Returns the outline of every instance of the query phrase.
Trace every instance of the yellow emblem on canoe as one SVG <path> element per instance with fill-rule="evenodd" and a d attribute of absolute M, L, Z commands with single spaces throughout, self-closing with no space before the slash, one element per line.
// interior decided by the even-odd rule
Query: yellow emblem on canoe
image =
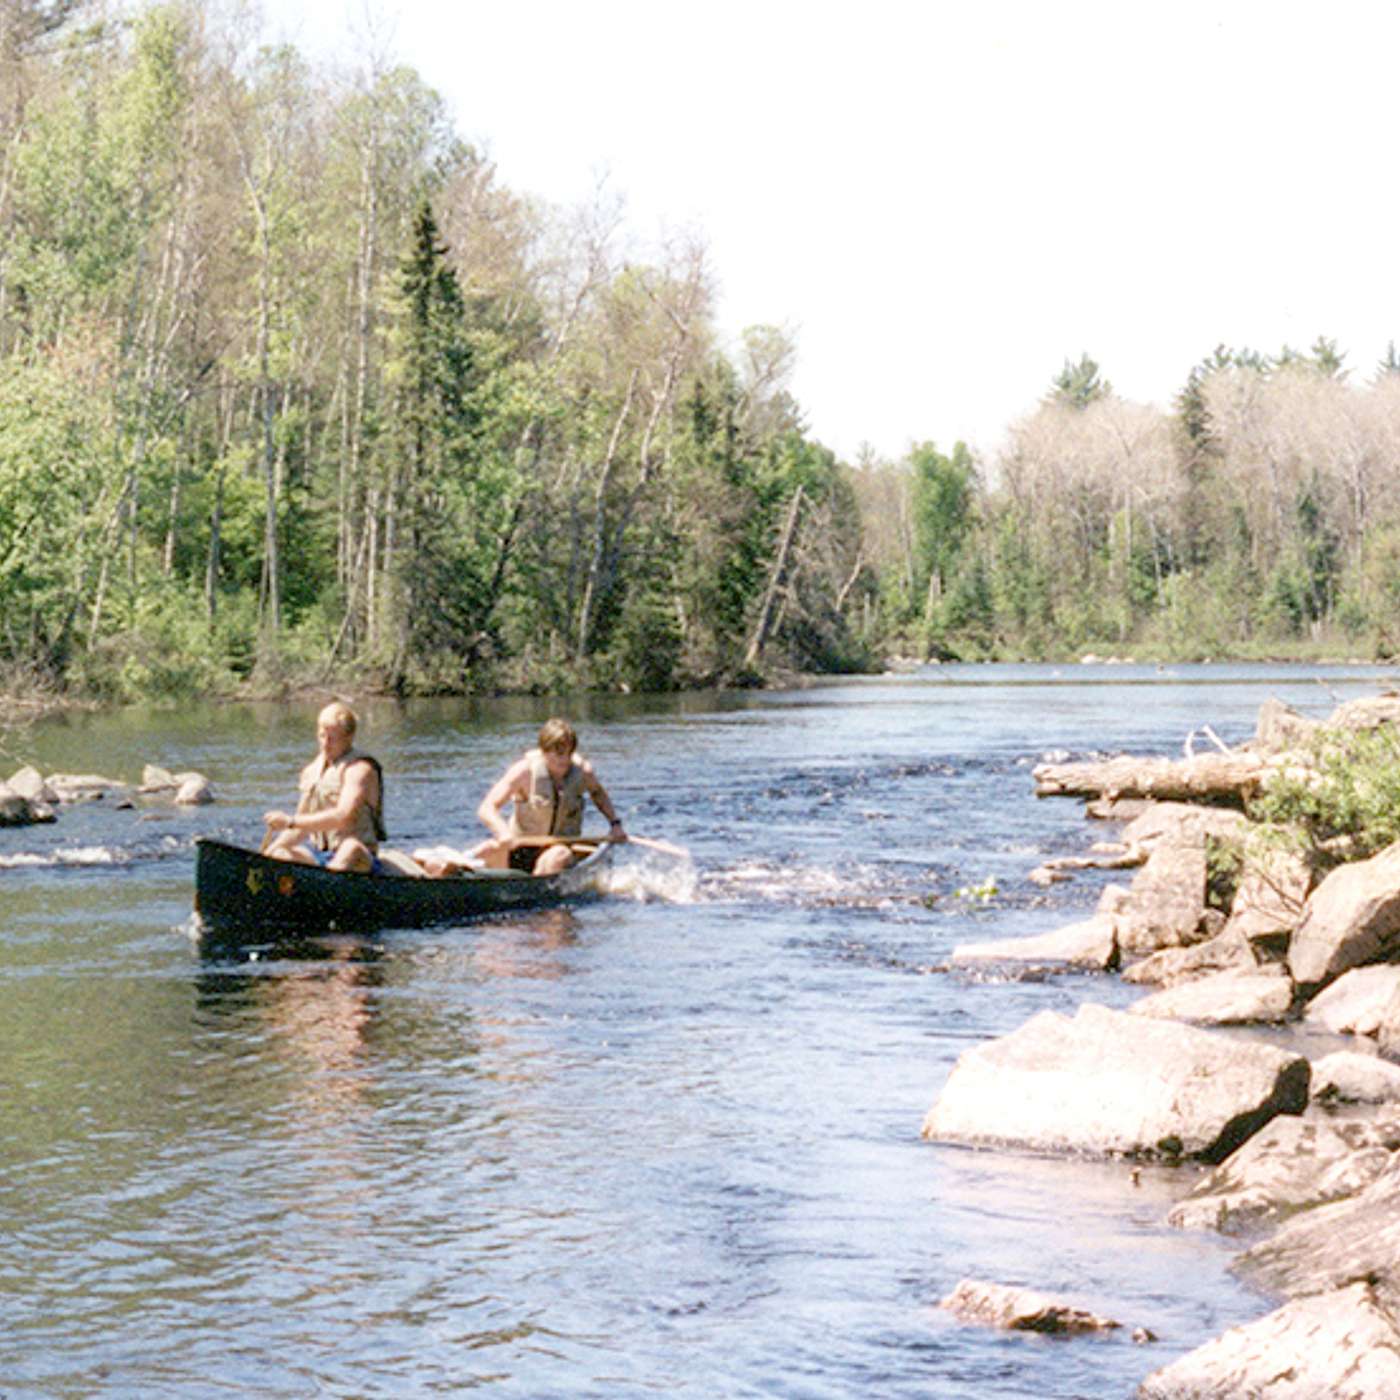
<path fill-rule="evenodd" d="M 250 893 L 256 895 L 260 893 L 263 882 L 263 873 L 259 870 L 255 868 L 247 870 L 245 883 Z"/>

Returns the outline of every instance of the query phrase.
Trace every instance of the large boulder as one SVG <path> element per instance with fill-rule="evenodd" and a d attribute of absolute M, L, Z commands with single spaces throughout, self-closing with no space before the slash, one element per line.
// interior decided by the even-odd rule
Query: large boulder
<path fill-rule="evenodd" d="M 1400 1335 L 1393 1312 L 1366 1282 L 1357 1282 L 1332 1292 L 1291 1302 L 1255 1322 L 1236 1327 L 1148 1376 L 1137 1389 L 1138 1400 L 1345 1400 L 1375 1400 L 1400 1395 Z"/>
<path fill-rule="evenodd" d="M 1278 1113 L 1301 1113 L 1308 1103 L 1309 1067 L 1306 1058 L 1272 1047 L 1172 1022 L 1158 1021 L 1086 1003 L 1070 1018 L 1047 1010 L 1010 1035 L 970 1049 L 961 1056 L 922 1125 L 925 1139 L 976 1146 L 1007 1146 L 1043 1152 L 1221 1160 Z"/>
<path fill-rule="evenodd" d="M 1265 966 L 1250 970 L 1230 969 L 1164 989 L 1137 1002 L 1130 1009 L 1135 1014 L 1207 1025 L 1277 1023 L 1288 1019 L 1292 1007 L 1294 991 L 1291 981 L 1279 966 Z"/>
<path fill-rule="evenodd" d="M 1382 964 L 1356 968 L 1344 974 L 1314 998 L 1307 1006 L 1304 1019 L 1335 1033 L 1372 1036 L 1377 1034 L 1390 1003 L 1400 991 L 1400 965 Z"/>
<path fill-rule="evenodd" d="M 1393 1154 L 1383 1172 L 1358 1194 L 1300 1213 L 1284 1223 L 1275 1233 L 1237 1257 L 1233 1267 L 1249 1284 L 1289 1297 L 1323 1293 L 1365 1278 L 1380 1287 L 1388 1297 L 1400 1298 L 1400 1160 Z"/>
<path fill-rule="evenodd" d="M 1288 966 L 1295 982 L 1303 989 L 1319 989 L 1352 968 L 1383 961 L 1400 954 L 1400 841 L 1368 860 L 1351 863 L 1332 870 L 1309 896 L 1304 915 L 1293 935 L 1288 952 Z"/>
<path fill-rule="evenodd" d="M 1361 1123 L 1330 1123 L 1312 1118 L 1281 1115 L 1253 1136 L 1197 1184 L 1168 1214 L 1168 1223 L 1183 1229 L 1212 1229 L 1230 1233 L 1279 1220 L 1299 1210 L 1357 1194 L 1388 1167 L 1393 1153 L 1380 1136 Z"/>

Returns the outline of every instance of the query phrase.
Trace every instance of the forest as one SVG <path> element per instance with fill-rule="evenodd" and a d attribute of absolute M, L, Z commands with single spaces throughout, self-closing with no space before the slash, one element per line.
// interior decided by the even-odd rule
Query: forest
<path fill-rule="evenodd" d="M 196 0 L 112 9 L 95 0 L 0 0 L 0 692 L 117 701 L 260 693 L 329 684 L 402 694 L 757 685 L 803 673 L 870 672 L 899 659 L 1063 658 L 1096 649 L 1139 656 L 1392 655 L 1400 575 L 1400 361 L 1353 373 L 1333 341 L 1268 354 L 1219 346 L 1186 371 L 1174 402 L 1161 408 L 1122 400 L 1088 354 L 1048 368 L 1046 388 L 987 459 L 931 433 L 898 460 L 841 460 L 812 435 L 788 386 L 798 345 L 784 329 L 758 325 L 728 344 L 717 329 L 715 275 L 700 234 L 679 232 L 639 252 L 620 201 L 603 187 L 585 207 L 560 209 L 511 188 L 508 173 L 459 135 L 443 101 L 411 68 L 369 53 L 351 71 L 333 70 Z"/>

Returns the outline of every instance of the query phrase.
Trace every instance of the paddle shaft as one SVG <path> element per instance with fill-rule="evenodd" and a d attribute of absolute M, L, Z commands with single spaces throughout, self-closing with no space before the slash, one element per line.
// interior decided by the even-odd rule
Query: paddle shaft
<path fill-rule="evenodd" d="M 561 844 L 595 847 L 607 843 L 607 837 L 558 836 L 513 836 L 509 839 L 514 847 L 538 846 L 543 847 Z M 624 842 L 645 847 L 682 859 L 689 859 L 689 853 L 685 849 L 663 841 L 629 834 Z"/>

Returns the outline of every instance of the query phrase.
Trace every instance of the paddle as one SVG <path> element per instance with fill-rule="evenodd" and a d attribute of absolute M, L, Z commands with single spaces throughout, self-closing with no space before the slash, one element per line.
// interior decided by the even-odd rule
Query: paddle
<path fill-rule="evenodd" d="M 514 836 L 510 839 L 515 846 L 537 846 L 544 847 L 560 844 L 595 847 L 607 843 L 607 837 L 557 836 Z M 689 852 L 683 848 L 655 838 L 647 838 L 629 834 L 621 844 L 635 844 L 681 859 L 689 859 Z"/>

